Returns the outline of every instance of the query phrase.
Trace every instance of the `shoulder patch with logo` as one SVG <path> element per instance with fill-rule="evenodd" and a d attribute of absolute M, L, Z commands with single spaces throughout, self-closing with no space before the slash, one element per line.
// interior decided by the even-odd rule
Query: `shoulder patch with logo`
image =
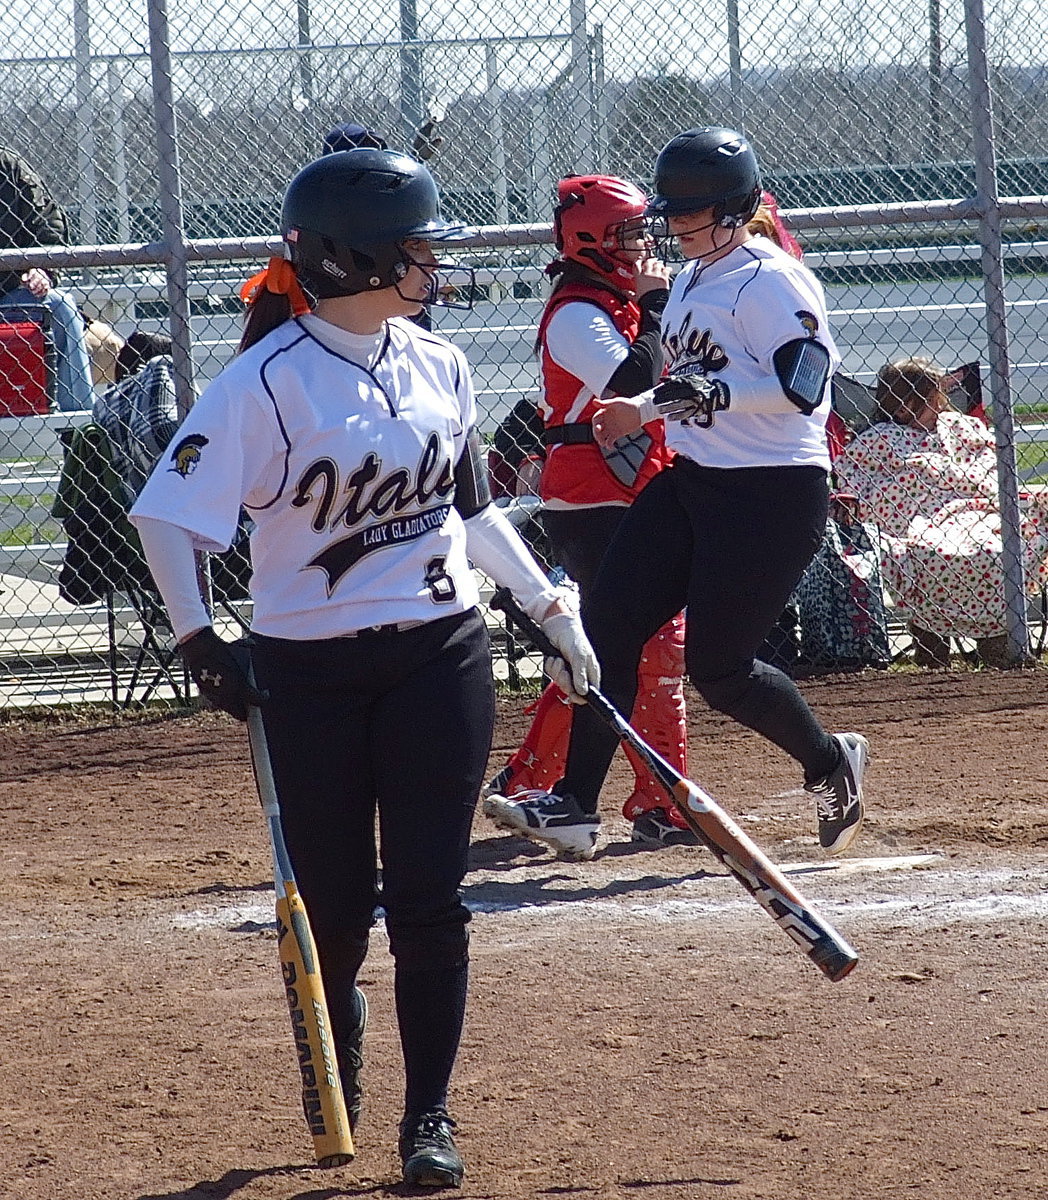
<path fill-rule="evenodd" d="M 168 469 L 177 473 L 184 478 L 193 473 L 198 465 L 201 457 L 201 449 L 209 443 L 209 439 L 202 435 L 193 434 L 181 439 L 174 448 L 170 456 L 173 466 Z"/>
<path fill-rule="evenodd" d="M 795 314 L 809 338 L 814 338 L 818 332 L 819 324 L 817 317 L 811 312 L 804 310 L 799 310 Z"/>

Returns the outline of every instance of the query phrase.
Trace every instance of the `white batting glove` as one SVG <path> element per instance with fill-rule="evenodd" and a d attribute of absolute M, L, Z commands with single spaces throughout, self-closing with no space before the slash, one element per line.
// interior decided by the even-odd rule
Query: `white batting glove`
<path fill-rule="evenodd" d="M 547 657 L 544 661 L 544 669 L 550 677 L 566 694 L 573 703 L 584 703 L 586 693 L 591 686 L 600 688 L 600 665 L 585 633 L 579 616 L 573 612 L 557 612 L 540 622 L 542 630 L 564 657 Z"/>
<path fill-rule="evenodd" d="M 656 411 L 666 420 L 689 421 L 703 428 L 712 426 L 715 412 L 727 410 L 731 402 L 729 387 L 721 381 L 700 375 L 668 376 L 655 387 L 652 398 Z"/>

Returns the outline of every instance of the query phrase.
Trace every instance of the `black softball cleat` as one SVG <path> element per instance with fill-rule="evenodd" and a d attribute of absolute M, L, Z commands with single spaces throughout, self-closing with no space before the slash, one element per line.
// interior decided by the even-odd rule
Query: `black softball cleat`
<path fill-rule="evenodd" d="M 868 756 L 868 742 L 864 736 L 854 733 L 833 734 L 841 750 L 841 759 L 838 767 L 822 780 L 805 785 L 806 790 L 816 797 L 820 844 L 831 856 L 841 853 L 853 843 L 861 828 L 864 816 L 863 782 Z"/>
<path fill-rule="evenodd" d="M 455 1146 L 451 1132 L 457 1125 L 444 1109 L 435 1109 L 421 1114 L 405 1116 L 400 1125 L 399 1150 L 403 1165 L 404 1183 L 415 1186 L 442 1187 L 460 1187 L 465 1171 L 464 1164 Z"/>
<path fill-rule="evenodd" d="M 365 995 L 359 988 L 355 988 L 358 1009 L 360 1016 L 356 1027 L 347 1038 L 336 1042 L 336 1052 L 345 1103 L 350 1124 L 351 1132 L 355 1133 L 359 1123 L 362 1107 L 362 1092 L 361 1073 L 363 1065 L 363 1045 L 368 1019 L 368 1007 Z"/>
<path fill-rule="evenodd" d="M 633 822 L 631 838 L 632 842 L 653 848 L 659 848 L 678 845 L 694 846 L 699 845 L 699 838 L 690 829 L 682 828 L 674 824 L 667 813 L 660 809 L 651 809 L 637 817 Z"/>

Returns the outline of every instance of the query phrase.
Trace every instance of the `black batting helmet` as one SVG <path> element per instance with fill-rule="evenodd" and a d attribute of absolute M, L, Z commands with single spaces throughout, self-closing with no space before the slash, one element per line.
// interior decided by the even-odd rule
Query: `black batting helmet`
<path fill-rule="evenodd" d="M 387 149 L 387 142 L 374 130 L 355 122 L 344 122 L 335 126 L 325 135 L 322 145 L 322 155 L 362 148 Z"/>
<path fill-rule="evenodd" d="M 305 166 L 289 183 L 283 202 L 281 232 L 296 270 L 321 299 L 396 286 L 406 274 L 411 262 L 401 246 L 405 240 L 416 238 L 445 242 L 467 235 L 463 225 L 446 222 L 441 216 L 437 186 L 427 167 L 404 153 L 367 148 L 330 153 Z"/>
<path fill-rule="evenodd" d="M 751 220 L 760 202 L 762 187 L 759 165 L 748 140 L 737 132 L 723 127 L 705 127 L 686 131 L 672 138 L 659 154 L 655 164 L 654 193 L 647 207 L 648 215 L 660 218 L 692 214 L 712 208 L 715 222 L 728 228 L 736 228 Z"/>

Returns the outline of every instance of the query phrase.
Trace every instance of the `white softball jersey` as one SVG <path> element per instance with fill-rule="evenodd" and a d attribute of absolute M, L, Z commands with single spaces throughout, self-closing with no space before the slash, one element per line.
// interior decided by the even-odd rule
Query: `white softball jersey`
<path fill-rule="evenodd" d="M 469 370 L 460 349 L 403 319 L 389 320 L 380 334 L 361 338 L 309 316 L 286 322 L 233 361 L 203 393 L 159 461 L 133 509 L 132 518 L 152 518 L 185 528 L 200 551 L 223 551 L 231 544 L 242 505 L 251 518 L 253 629 L 268 636 L 302 639 L 335 637 L 375 625 L 427 620 L 468 610 L 478 602 L 478 589 L 467 558 L 464 523 L 452 504 L 454 467 L 477 415 Z"/>
<path fill-rule="evenodd" d="M 781 394 L 781 400 L 771 406 L 782 411 L 747 411 L 747 392 L 766 395 L 775 376 L 772 354 L 782 345 L 800 338 L 815 338 L 830 353 L 830 374 L 839 367 L 840 357 L 828 328 L 825 299 L 821 284 L 806 267 L 766 238 L 756 237 L 704 268 L 699 260 L 689 262 L 675 278 L 662 319 L 662 340 L 669 374 L 697 372 L 726 382 L 733 396 L 729 409 L 716 413 L 713 427 L 703 428 L 668 419 L 665 423 L 667 445 L 702 465 L 719 468 L 815 464 L 829 470 L 825 425 L 830 409 L 828 379 L 821 405 L 808 416 Z"/>

